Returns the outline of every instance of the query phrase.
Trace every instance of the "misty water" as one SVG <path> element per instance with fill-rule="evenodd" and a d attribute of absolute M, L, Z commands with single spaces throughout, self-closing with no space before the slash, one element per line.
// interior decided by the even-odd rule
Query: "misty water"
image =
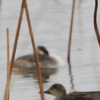
<path fill-rule="evenodd" d="M 96 91 L 100 91 L 100 52 L 98 43 L 96 37 L 93 25 L 94 0 L 76 0 L 75 15 L 74 19 L 73 34 L 72 38 L 71 55 L 71 63 L 74 88 L 73 90 L 71 89 L 71 85 L 69 72 L 69 68 L 67 62 L 68 41 L 70 26 L 71 10 L 72 4 L 72 0 L 27 0 L 31 21 L 32 26 L 36 45 L 42 45 L 46 47 L 49 52 L 57 55 L 61 57 L 65 63 L 65 66 L 58 68 L 57 67 L 57 72 L 51 75 L 47 80 L 48 81 L 43 83 L 44 89 L 48 89 L 51 85 L 55 83 L 59 83 L 65 86 L 68 93 L 72 91 Z M 23 1 L 19 0 L 9 0 L 11 1 L 4 0 L 0 0 L 0 98 L 3 99 L 4 91 L 6 83 L 6 32 L 6 28 L 9 28 L 10 32 L 10 56 L 12 53 L 13 45 L 18 21 L 21 3 Z M 36 78 L 32 77 L 23 77 L 23 75 L 14 75 L 16 74 L 12 75 L 10 94 L 10 100 L 23 100 L 21 99 L 28 100 L 40 100 L 39 88 L 38 81 Z M 16 58 L 33 52 L 28 29 L 26 17 L 24 12 L 23 19 L 20 34 L 17 50 L 16 54 Z M 45 95 L 46 100 L 50 100 L 54 98 L 53 96 Z M 100 13 L 98 13 L 98 25 L 100 31 Z M 99 5 L 99 11 L 97 12 L 100 12 L 100 7 Z"/>

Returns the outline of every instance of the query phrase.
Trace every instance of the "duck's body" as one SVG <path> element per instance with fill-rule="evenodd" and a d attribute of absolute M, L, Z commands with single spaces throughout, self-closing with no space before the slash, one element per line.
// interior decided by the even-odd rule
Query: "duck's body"
<path fill-rule="evenodd" d="M 64 87 L 60 84 L 55 84 L 53 85 L 49 88 L 50 89 L 44 92 L 45 93 L 50 94 L 56 97 L 54 100 L 100 100 L 100 92 L 73 92 L 69 94 L 66 94 L 66 91 Z"/>
<path fill-rule="evenodd" d="M 54 57 L 51 57 L 45 54 L 41 55 L 42 54 L 38 54 L 39 62 L 41 67 L 55 67 L 59 66 L 58 62 L 59 63 Z M 22 61 L 23 60 L 27 63 L 28 62 L 34 64 L 32 63 L 36 63 L 35 62 L 34 54 L 28 54 L 30 55 L 26 55 L 18 58 L 14 61 L 20 61 L 18 60 Z M 36 67 L 36 65 L 31 65 L 33 66 L 29 66 L 32 67 Z"/>
<path fill-rule="evenodd" d="M 59 56 L 51 54 L 53 55 L 50 55 L 48 51 L 47 51 L 45 47 L 41 46 L 39 46 L 37 50 L 38 57 L 39 59 L 40 67 L 51 67 L 49 68 L 55 67 L 59 67 L 64 66 L 64 62 L 63 61 Z M 35 61 L 34 54 L 30 54 L 28 55 L 22 56 L 16 59 L 15 62 L 16 63 L 17 61 L 17 63 L 21 61 L 22 62 L 23 61 L 24 63 L 24 64 L 28 62 L 28 64 L 29 62 L 31 66 L 29 67 L 36 67 L 35 63 L 34 65 Z M 21 62 L 21 66 L 22 66 L 22 63 Z M 30 66 L 25 66 L 28 67 Z"/>
<path fill-rule="evenodd" d="M 48 51 L 47 51 L 45 47 L 41 46 L 39 46 L 37 50 L 38 57 L 39 59 L 39 63 L 41 68 L 42 74 L 43 75 L 45 76 L 45 73 L 47 73 L 46 76 L 49 77 L 49 75 L 55 73 L 57 69 L 57 67 L 65 66 L 64 65 L 64 63 L 62 59 L 58 56 L 54 55 L 50 55 Z M 37 75 L 36 69 L 36 65 L 35 61 L 34 54 L 30 54 L 28 55 L 22 56 L 16 59 L 14 63 L 14 67 L 17 71 L 18 72 L 25 75 L 26 73 L 26 75 L 31 74 L 35 74 L 35 76 L 37 76 L 36 73 Z"/>
<path fill-rule="evenodd" d="M 73 92 L 71 93 L 66 95 L 62 100 L 100 100 L 100 92 Z"/>

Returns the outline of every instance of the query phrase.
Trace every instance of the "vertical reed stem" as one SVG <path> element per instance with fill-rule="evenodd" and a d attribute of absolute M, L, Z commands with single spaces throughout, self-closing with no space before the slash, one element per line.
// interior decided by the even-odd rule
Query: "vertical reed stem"
<path fill-rule="evenodd" d="M 8 52 L 7 53 L 8 57 L 7 57 L 7 64 L 9 65 L 7 66 L 8 68 L 7 68 L 7 84 L 6 83 L 5 94 L 4 94 L 4 100 L 9 100 L 10 95 L 9 95 L 9 88 L 10 88 L 10 79 L 11 79 L 12 69 L 13 68 L 13 63 L 14 63 L 15 53 L 16 52 L 17 42 L 18 41 L 19 31 L 20 31 L 20 25 L 21 25 L 22 15 L 23 15 L 23 5 L 21 6 L 20 17 L 19 17 L 18 27 L 17 26 L 16 37 L 15 37 L 14 47 L 13 47 L 13 53 L 12 53 L 11 63 L 10 63 L 10 57 L 9 57 L 9 53 L 8 53 L 9 52 L 9 49 L 7 49 Z M 7 32 L 9 34 L 9 30 L 7 29 Z M 7 45 L 10 43 L 7 43 Z M 9 47 L 7 46 L 7 48 Z M 22 3 L 23 4 L 23 3 Z M 8 41 L 7 41 L 8 42 Z"/>
<path fill-rule="evenodd" d="M 7 27 L 6 32 L 7 44 L 7 66 L 9 66 L 10 64 L 10 51 L 9 47 L 10 49 L 9 37 L 9 29 Z M 9 72 L 9 68 L 7 67 L 7 72 Z"/>
<path fill-rule="evenodd" d="M 99 45 L 100 47 L 100 37 L 98 28 L 97 21 L 97 16 L 98 4 L 98 0 L 95 0 L 95 4 L 94 13 L 94 27 L 97 39 Z"/>
<path fill-rule="evenodd" d="M 45 100 L 44 95 L 43 88 L 43 84 L 42 80 L 41 71 L 39 64 L 38 56 L 36 52 L 35 40 L 34 39 L 32 28 L 30 19 L 29 14 L 28 8 L 26 0 L 24 0 L 25 8 L 27 20 L 30 34 L 30 36 L 33 48 L 34 54 L 36 61 L 37 71 L 38 75 L 39 85 L 41 97 L 42 100 Z"/>
<path fill-rule="evenodd" d="M 14 62 L 15 55 L 17 46 L 18 39 L 21 25 L 23 13 L 24 8 L 23 3 L 22 1 L 22 3 L 19 17 L 18 26 L 17 27 L 15 39 L 13 49 L 11 60 L 10 69 L 10 75 L 9 80 L 10 82 L 12 71 L 12 70 Z"/>
<path fill-rule="evenodd" d="M 7 74 L 7 78 L 5 90 L 4 96 L 4 100 L 9 100 L 9 80 L 8 79 L 9 75 L 9 71 L 10 59 L 10 53 L 9 46 L 10 48 L 9 43 L 9 29 L 7 27 L 6 32 L 6 38 L 7 50 L 7 66 L 6 64 L 7 68 L 6 72 Z"/>
<path fill-rule="evenodd" d="M 70 30 L 69 35 L 70 33 L 69 37 L 68 48 L 68 55 L 67 58 L 69 64 L 70 62 L 70 55 L 71 47 L 72 35 L 73 27 L 74 15 L 75 2 L 75 0 L 73 0 L 72 9 L 71 17 L 70 26 Z"/>
<path fill-rule="evenodd" d="M 13 50 L 11 59 L 11 63 L 9 64 L 9 68 L 7 68 L 8 72 L 7 78 L 7 82 L 5 91 L 5 95 L 6 95 L 8 96 L 4 96 L 4 100 L 9 100 L 9 86 L 10 88 L 9 84 L 10 86 L 10 81 L 12 72 L 12 68 L 13 68 L 14 61 L 16 50 L 18 38 L 21 24 L 23 12 L 23 2 L 22 2 L 20 14 L 18 24 L 15 38 Z"/>

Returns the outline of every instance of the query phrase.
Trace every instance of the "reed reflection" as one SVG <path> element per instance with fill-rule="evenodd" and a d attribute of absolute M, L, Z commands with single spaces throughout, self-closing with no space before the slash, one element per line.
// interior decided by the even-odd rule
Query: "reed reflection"
<path fill-rule="evenodd" d="M 71 90 L 74 90 L 74 85 L 72 72 L 72 68 L 71 63 L 68 63 L 69 71 L 70 80 L 71 86 Z"/>

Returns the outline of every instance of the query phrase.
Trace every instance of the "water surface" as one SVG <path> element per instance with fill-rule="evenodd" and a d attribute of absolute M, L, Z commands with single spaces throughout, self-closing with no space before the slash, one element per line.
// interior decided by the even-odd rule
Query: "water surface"
<path fill-rule="evenodd" d="M 66 59 L 67 57 L 67 51 L 68 41 L 71 12 L 72 1 L 68 0 L 27 0 L 28 5 L 29 9 L 32 26 L 35 38 L 36 45 L 44 45 L 50 52 L 58 55 L 65 61 L 66 65 L 63 67 L 58 69 L 57 73 L 50 76 L 48 80 L 48 82 L 44 83 L 44 89 L 48 89 L 52 84 L 56 83 L 60 83 L 65 86 L 68 93 L 72 91 L 71 88 L 70 79 L 67 61 Z M 73 37 L 71 52 L 71 61 L 72 71 L 74 86 L 74 90 L 77 91 L 100 91 L 100 52 L 99 48 L 95 34 L 93 24 L 93 15 L 94 1 L 92 0 L 77 0 L 76 3 L 75 16 L 73 32 Z M 4 90 L 6 82 L 6 37 L 5 33 L 7 28 L 11 29 L 10 30 L 10 52 L 12 52 L 13 44 L 15 36 L 18 20 L 20 10 L 21 0 L 10 0 L 9 2 L 5 0 L 0 0 L 0 54 L 0 98 L 3 98 Z M 37 83 L 37 80 L 31 77 L 23 78 L 22 76 L 18 75 L 16 76 L 12 76 L 11 89 L 11 100 L 20 100 L 24 98 L 24 100 L 29 100 L 27 99 L 34 100 L 32 99 L 39 100 L 40 100 L 39 93 L 39 87 Z M 30 38 L 28 33 L 29 33 L 25 14 L 24 14 L 19 40 L 16 54 L 16 58 L 23 55 L 28 54 L 33 52 L 32 49 Z M 100 29 L 100 13 L 98 13 L 98 21 L 99 31 Z M 50 100 L 54 97 L 46 95 L 45 94 L 46 99 Z M 99 9 L 100 11 L 100 7 L 99 5 Z"/>

